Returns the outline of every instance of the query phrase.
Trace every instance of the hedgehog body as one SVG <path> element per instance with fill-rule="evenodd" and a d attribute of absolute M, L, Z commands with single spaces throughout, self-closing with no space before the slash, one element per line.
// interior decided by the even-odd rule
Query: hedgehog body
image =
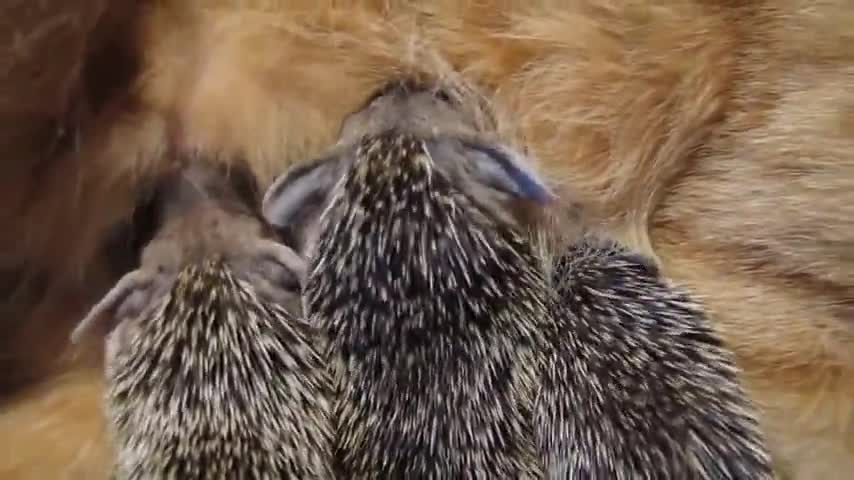
<path fill-rule="evenodd" d="M 724 348 L 709 324 L 701 306 L 663 278 L 649 260 L 609 242 L 589 238 L 570 247 L 553 265 L 551 278 L 557 294 L 556 314 L 541 392 L 535 412 L 538 440 L 545 455 L 549 478 L 670 479 L 773 479 L 770 459 L 757 419 L 755 408 L 740 385 L 732 353 Z"/>
<path fill-rule="evenodd" d="M 264 213 L 273 226 L 302 224 L 294 234 L 312 260 L 304 294 L 307 311 L 328 331 L 336 383 L 337 461 L 342 472 L 360 478 L 529 478 L 706 479 L 771 478 L 770 461 L 751 405 L 739 382 L 731 354 L 722 347 L 697 303 L 661 279 L 657 271 L 639 256 L 586 240 L 571 246 L 553 266 L 545 263 L 555 245 L 546 245 L 545 256 L 522 230 L 527 217 L 515 208 L 521 202 L 547 203 L 551 195 L 520 154 L 485 134 L 471 118 L 468 97 L 400 84 L 384 90 L 344 123 L 337 151 L 314 164 L 295 169 L 272 184 L 264 201 Z"/>
<path fill-rule="evenodd" d="M 545 304 L 538 298 L 544 280 L 533 267 L 535 260 L 519 235 L 496 224 L 471 222 L 469 210 L 476 207 L 462 195 L 454 192 L 446 179 L 431 170 L 422 141 L 406 136 L 391 134 L 368 139 L 360 146 L 352 175 L 346 177 L 342 193 L 333 201 L 322 229 L 318 258 L 306 289 L 308 311 L 322 320 L 329 332 L 341 395 L 336 412 L 339 424 L 338 456 L 343 470 L 362 478 L 539 478 L 539 467 L 523 407 L 535 380 L 525 365 L 533 365 L 539 333 L 534 320 L 545 316 Z"/>
<path fill-rule="evenodd" d="M 292 224 L 291 218 L 315 218 L 295 234 L 311 254 L 304 296 L 307 314 L 326 330 L 338 394 L 334 414 L 337 427 L 336 460 L 340 473 L 351 478 L 541 478 L 542 472 L 529 417 L 535 382 L 535 359 L 544 344 L 541 325 L 548 313 L 543 297 L 546 283 L 536 256 L 516 227 L 505 220 L 483 192 L 515 195 L 516 180 L 510 179 L 523 166 L 499 146 L 485 141 L 450 97 L 413 84 L 402 83 L 386 89 L 344 123 L 337 153 L 280 177 L 268 191 L 264 210 L 271 224 Z"/>
<path fill-rule="evenodd" d="M 124 345 L 109 363 L 108 383 L 109 424 L 113 427 L 119 477 L 131 479 L 168 478 L 196 479 L 329 478 L 328 444 L 330 435 L 326 400 L 328 381 L 316 346 L 314 330 L 278 304 L 260 301 L 251 284 L 237 277 L 224 261 L 215 259 L 183 268 L 167 297 L 135 328 L 122 332 Z"/>
<path fill-rule="evenodd" d="M 115 454 L 114 475 L 117 479 L 332 478 L 332 434 L 329 413 L 330 380 L 321 356 L 323 337 L 300 317 L 298 284 L 303 262 L 294 252 L 268 237 L 262 220 L 224 178 L 208 166 L 196 162 L 166 182 L 156 202 L 160 213 L 153 237 L 143 251 L 141 268 L 125 276 L 78 327 L 77 338 L 98 326 L 105 316 L 113 323 L 106 336 L 106 411 Z"/>

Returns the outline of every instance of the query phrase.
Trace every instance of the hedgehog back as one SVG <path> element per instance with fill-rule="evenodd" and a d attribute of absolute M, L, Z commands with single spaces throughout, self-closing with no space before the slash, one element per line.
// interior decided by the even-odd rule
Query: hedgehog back
<path fill-rule="evenodd" d="M 537 323 L 547 312 L 540 295 L 546 284 L 528 244 L 515 231 L 495 221 L 432 166 L 422 143 L 416 138 L 392 133 L 369 138 L 363 143 L 349 172 L 345 175 L 323 217 L 319 244 L 306 287 L 307 309 L 328 329 L 340 393 L 337 408 L 340 470 L 359 478 L 539 478 L 540 471 L 524 406 L 533 384 L 532 367 L 542 332 Z"/>
<path fill-rule="evenodd" d="M 117 474 L 121 478 L 331 478 L 329 453 L 331 442 L 327 402 L 329 381 L 317 348 L 318 338 L 314 329 L 278 305 L 260 300 L 250 285 L 233 274 L 225 261 L 215 259 L 188 265 L 179 274 L 169 294 L 140 319 L 119 332 L 125 345 L 108 365 L 108 409 L 118 452 Z"/>
<path fill-rule="evenodd" d="M 551 478 L 676 479 L 771 479 L 770 460 L 758 425 L 755 408 L 741 387 L 732 354 L 723 346 L 708 321 L 701 306 L 680 289 L 667 283 L 650 261 L 608 242 L 591 239 L 574 245 L 557 261 L 551 274 L 558 296 L 556 323 L 537 413 L 539 437 Z"/>

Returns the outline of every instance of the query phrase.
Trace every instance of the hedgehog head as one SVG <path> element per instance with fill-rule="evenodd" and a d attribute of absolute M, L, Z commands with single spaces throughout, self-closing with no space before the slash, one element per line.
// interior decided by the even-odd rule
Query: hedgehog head
<path fill-rule="evenodd" d="M 259 198 L 257 185 L 250 171 L 238 163 L 227 168 L 199 159 L 185 159 L 176 163 L 176 168 L 160 178 L 145 204 L 145 246 L 140 250 L 138 267 L 124 275 L 89 312 L 72 333 L 73 343 L 97 334 L 107 337 L 108 356 L 121 348 L 121 335 L 113 335 L 128 324 L 149 317 L 153 309 L 160 308 L 182 274 L 208 270 L 213 265 L 225 266 L 235 278 L 251 286 L 250 291 L 265 300 L 279 304 L 298 314 L 300 310 L 299 287 L 305 268 L 303 260 L 291 249 L 278 242 L 272 229 L 266 224 L 258 211 Z"/>
<path fill-rule="evenodd" d="M 267 191 L 262 204 L 263 215 L 295 248 L 306 256 L 311 256 L 317 243 L 322 218 L 334 223 L 338 206 L 344 203 L 359 207 L 366 213 L 405 205 L 430 204 L 445 196 L 456 205 L 471 205 L 469 213 L 515 227 L 521 227 L 526 218 L 523 212 L 549 203 L 555 198 L 549 188 L 533 169 L 529 158 L 500 140 L 479 121 L 475 102 L 455 89 L 448 90 L 402 82 L 385 88 L 343 122 L 339 141 L 329 154 L 318 160 L 292 169 L 276 179 Z"/>

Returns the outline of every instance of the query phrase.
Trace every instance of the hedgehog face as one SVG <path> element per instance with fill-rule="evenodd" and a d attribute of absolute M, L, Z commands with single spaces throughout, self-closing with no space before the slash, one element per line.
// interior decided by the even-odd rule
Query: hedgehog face
<path fill-rule="evenodd" d="M 234 170 L 228 174 L 212 165 L 193 160 L 160 181 L 149 204 L 152 235 L 141 252 L 139 268 L 123 276 L 111 290 L 94 306 L 72 334 L 72 341 L 79 341 L 83 335 L 97 332 L 108 337 L 108 352 L 120 347 L 109 343 L 110 339 L 118 341 L 122 335 L 113 335 L 114 330 L 144 318 L 154 309 L 159 308 L 171 292 L 180 273 L 191 266 L 198 266 L 213 260 L 224 264 L 235 278 L 250 286 L 261 299 L 281 305 L 296 316 L 301 314 L 300 286 L 305 270 L 305 262 L 292 250 L 276 241 L 273 233 L 253 207 L 257 203 L 253 176 L 246 171 Z"/>
<path fill-rule="evenodd" d="M 476 215 L 485 214 L 517 228 L 523 221 L 522 209 L 550 203 L 555 197 L 530 166 L 525 156 L 493 138 L 478 122 L 477 109 L 459 95 L 403 84 L 396 84 L 378 95 L 344 121 L 338 143 L 329 155 L 307 165 L 296 167 L 277 179 L 268 190 L 262 204 L 263 216 L 305 257 L 310 257 L 318 236 L 321 213 L 343 195 L 364 197 L 367 190 L 397 189 L 403 196 L 405 190 L 428 178 L 435 178 L 477 207 Z"/>

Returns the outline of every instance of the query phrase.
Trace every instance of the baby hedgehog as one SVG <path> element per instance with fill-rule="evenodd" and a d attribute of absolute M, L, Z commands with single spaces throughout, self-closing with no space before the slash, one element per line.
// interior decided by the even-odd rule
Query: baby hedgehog
<path fill-rule="evenodd" d="M 556 329 L 549 336 L 551 343 L 538 406 L 535 410 L 539 442 L 545 454 L 548 479 L 587 479 L 724 480 L 773 478 L 770 459 L 756 420 L 754 408 L 741 388 L 731 354 L 722 347 L 700 307 L 684 293 L 667 283 L 652 264 L 639 256 L 602 241 L 587 240 L 569 248 L 554 264 L 551 277 L 560 301 L 556 309 Z"/>
<path fill-rule="evenodd" d="M 521 156 L 502 145 L 483 139 L 449 94 L 402 83 L 389 88 L 345 122 L 337 151 L 320 161 L 292 170 L 273 183 L 264 200 L 264 214 L 273 225 L 290 226 L 290 235 L 312 258 L 304 292 L 307 315 L 327 329 L 338 397 L 333 415 L 337 426 L 336 461 L 339 474 L 345 478 L 374 479 L 511 479 L 542 478 L 529 417 L 534 385 L 535 356 L 544 346 L 541 322 L 548 314 L 542 297 L 547 285 L 538 261 L 501 203 L 523 200 L 546 202 L 552 198 L 541 181 L 525 167 Z"/>
<path fill-rule="evenodd" d="M 107 414 L 115 448 L 114 476 L 118 479 L 232 479 L 332 479 L 332 432 L 329 413 L 330 380 L 321 356 L 322 336 L 301 319 L 300 283 L 306 264 L 293 250 L 278 243 L 257 209 L 260 202 L 251 174 L 231 166 L 230 173 L 194 158 L 160 184 L 151 204 L 155 228 L 153 237 L 144 248 L 139 269 L 125 275 L 90 312 L 72 334 L 73 342 L 96 332 L 106 337 Z"/>

